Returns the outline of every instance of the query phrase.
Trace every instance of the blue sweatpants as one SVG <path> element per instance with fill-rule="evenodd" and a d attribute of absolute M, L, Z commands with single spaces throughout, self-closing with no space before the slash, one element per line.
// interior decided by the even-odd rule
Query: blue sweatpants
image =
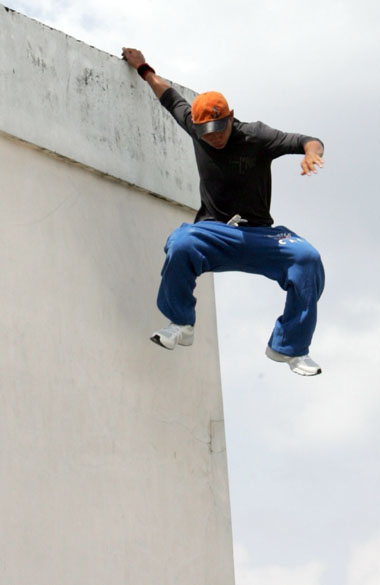
<path fill-rule="evenodd" d="M 281 288 L 287 292 L 284 313 L 277 320 L 268 344 L 276 351 L 291 356 L 304 355 L 308 353 L 317 318 L 317 302 L 323 290 L 324 284 L 324 270 L 319 254 L 309 243 L 284 226 L 270 227 L 236 227 L 213 221 L 202 221 L 195 224 L 184 223 L 170 235 L 165 246 L 166 258 L 162 271 L 162 277 L 157 303 L 160 310 L 171 321 L 180 325 L 193 325 L 195 321 L 195 310 L 196 300 L 193 294 L 196 283 L 196 278 L 205 272 L 239 271 L 263 275 L 278 282 Z"/>

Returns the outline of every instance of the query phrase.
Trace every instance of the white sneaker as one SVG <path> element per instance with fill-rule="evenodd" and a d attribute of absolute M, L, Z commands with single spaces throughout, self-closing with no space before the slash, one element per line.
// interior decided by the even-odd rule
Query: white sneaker
<path fill-rule="evenodd" d="M 192 345 L 194 337 L 194 327 L 190 325 L 185 325 L 183 326 L 170 323 L 167 327 L 154 332 L 150 339 L 155 343 L 167 349 L 173 350 L 177 344 L 185 346 L 189 346 Z"/>
<path fill-rule="evenodd" d="M 292 371 L 300 375 L 307 376 L 311 376 L 321 374 L 322 370 L 320 366 L 315 362 L 311 359 L 309 355 L 299 356 L 294 357 L 285 355 L 275 351 L 268 346 L 267 345 L 266 352 L 266 356 L 274 361 L 281 362 L 286 362 L 289 366 Z"/>

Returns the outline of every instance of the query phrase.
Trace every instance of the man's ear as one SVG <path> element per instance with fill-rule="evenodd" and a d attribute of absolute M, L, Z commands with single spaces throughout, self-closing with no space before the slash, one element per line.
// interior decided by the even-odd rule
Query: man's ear
<path fill-rule="evenodd" d="M 232 118 L 234 117 L 234 110 L 231 110 L 230 113 L 229 117 Z"/>

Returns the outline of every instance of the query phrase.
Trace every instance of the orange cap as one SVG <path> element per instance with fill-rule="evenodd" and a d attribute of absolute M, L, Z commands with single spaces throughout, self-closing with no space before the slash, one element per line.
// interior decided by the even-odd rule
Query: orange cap
<path fill-rule="evenodd" d="M 192 106 L 192 118 L 196 134 L 199 138 L 205 134 L 213 132 L 223 131 L 227 126 L 230 111 L 229 106 L 224 96 L 218 92 L 210 91 L 198 95 L 194 100 Z"/>

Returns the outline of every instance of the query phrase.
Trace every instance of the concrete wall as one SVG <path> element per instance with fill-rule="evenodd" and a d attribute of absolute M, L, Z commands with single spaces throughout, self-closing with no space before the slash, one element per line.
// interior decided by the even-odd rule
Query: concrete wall
<path fill-rule="evenodd" d="M 131 75 L 124 63 L 0 6 L 1 31 L 0 206 L 0 584 L 14 585 L 233 585 L 232 540 L 212 275 L 202 275 L 197 285 L 198 315 L 195 345 L 169 352 L 149 342 L 151 332 L 165 321 L 154 305 L 163 255 L 162 248 L 169 232 L 183 221 L 192 221 L 192 211 L 151 195 L 157 183 L 157 195 L 168 197 L 181 173 L 170 153 L 180 152 L 186 161 L 192 160 L 191 143 L 165 122 L 166 140 L 157 130 L 151 151 L 154 164 L 140 153 L 139 131 L 148 142 L 149 132 L 138 124 L 128 108 L 139 109 L 144 102 L 147 127 L 154 119 L 164 120 L 160 105 L 149 97 L 143 84 L 128 94 L 123 103 L 124 118 L 130 120 L 117 151 L 113 125 L 100 112 L 109 111 L 115 93 L 115 121 L 122 118 L 117 92 L 100 92 L 95 107 L 95 86 L 82 93 L 64 70 L 58 75 L 46 64 L 55 62 L 51 55 L 69 51 L 76 42 L 77 63 L 95 73 L 99 64 L 120 79 Z M 42 95 L 58 96 L 65 86 L 65 105 L 50 108 L 39 100 Z M 98 109 L 100 127 L 92 128 L 86 112 Z M 198 179 L 193 174 L 182 182 L 183 203 L 192 194 L 183 186 Z M 25 67 L 25 60 L 38 50 L 40 64 Z M 12 70 L 23 71 L 13 85 L 9 80 Z"/>
<path fill-rule="evenodd" d="M 199 198 L 198 181 L 194 157 L 190 156 L 191 140 L 178 126 L 164 109 L 157 106 L 155 96 L 134 70 L 119 58 L 107 54 L 0 5 L 0 68 L 1 74 L 0 129 L 10 134 L 170 199 L 194 208 L 198 208 Z M 191 103 L 195 94 L 190 90 L 174 85 Z"/>

